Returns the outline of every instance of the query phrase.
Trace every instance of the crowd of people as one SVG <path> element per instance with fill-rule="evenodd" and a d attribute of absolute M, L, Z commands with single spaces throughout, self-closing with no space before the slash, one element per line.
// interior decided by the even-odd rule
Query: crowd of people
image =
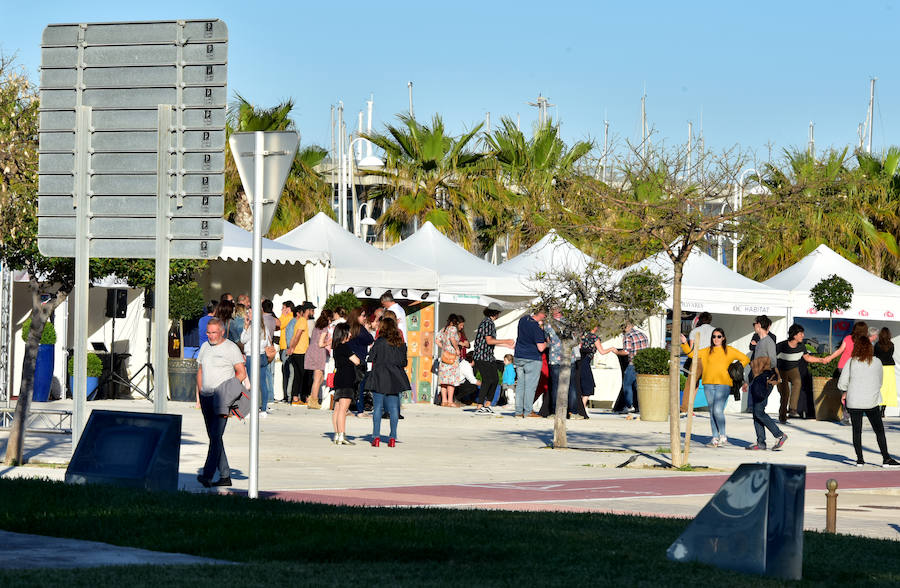
<path fill-rule="evenodd" d="M 387 291 L 376 308 L 324 309 L 317 315 L 314 303 L 283 301 L 280 316 L 275 316 L 271 300 L 261 301 L 262 319 L 258 339 L 260 354 L 260 418 L 275 408 L 274 372 L 277 357 L 282 363 L 282 402 L 319 409 L 326 402 L 332 410 L 333 442 L 338 445 L 354 445 L 347 433 L 348 416 L 372 419 L 371 446 L 381 446 L 381 419 L 389 419 L 388 447 L 396 447 L 402 394 L 408 393 L 406 312 Z M 622 330 L 623 347 L 603 347 L 595 327 L 581 334 L 571 356 L 564 357 L 561 335 L 553 327 L 565 324 L 557 310 L 538 308 L 518 319 L 515 339 L 498 339 L 496 321 L 502 309 L 494 302 L 486 308 L 471 343 L 465 332 L 465 317 L 451 313 L 435 336 L 433 371 L 438 385 L 434 404 L 451 408 L 474 404 L 474 414 L 494 414 L 498 405 L 512 406 L 515 418 L 545 418 L 555 413 L 561 370 L 569 369 L 569 385 L 565 404 L 567 418 L 588 419 L 587 401 L 596 389 L 591 364 L 595 354 L 616 353 L 623 371 L 620 414 L 636 413 L 636 376 L 633 360 L 637 352 L 650 346 L 648 336 L 629 323 Z M 724 408 L 730 394 L 736 394 L 742 380 L 752 414 L 757 439 L 747 450 L 767 449 L 766 430 L 774 436 L 773 450 L 783 446 L 788 437 L 765 411 L 768 396 L 777 386 L 780 396 L 779 422 L 798 417 L 809 409 L 802 406 L 802 376 L 808 363 L 825 363 L 840 357 L 835 376 L 844 395 L 845 413 L 853 429 L 853 441 L 859 465 L 863 463 L 861 437 L 863 414 L 872 425 L 886 467 L 900 466 L 889 454 L 884 436 L 882 389 L 895 388 L 891 331 L 872 329 L 860 321 L 830 357 L 815 357 L 806 350 L 802 325 L 791 325 L 786 341 L 776 342 L 768 316 L 760 315 L 753 322 L 754 334 L 748 354 L 728 345 L 725 330 L 712 326 L 712 315 L 702 312 L 689 336 L 681 335 L 682 351 L 689 356 L 684 369 L 688 369 L 695 354 L 709 407 L 712 448 L 729 445 Z M 249 387 L 252 312 L 248 295 L 225 295 L 209 304 L 199 324 L 200 344 L 196 404 L 203 412 L 210 443 L 206 464 L 198 478 L 203 485 L 231 485 L 230 472 L 221 439 L 234 402 L 222 399 L 246 398 Z M 515 350 L 498 361 L 496 346 Z M 683 417 L 690 409 L 686 392 L 681 407 Z M 539 396 L 544 396 L 539 413 L 533 409 Z"/>

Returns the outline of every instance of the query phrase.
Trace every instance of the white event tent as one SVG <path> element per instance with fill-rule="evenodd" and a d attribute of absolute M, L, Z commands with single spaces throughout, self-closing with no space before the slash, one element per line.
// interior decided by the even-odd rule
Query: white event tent
<path fill-rule="evenodd" d="M 510 299 L 526 300 L 533 297 L 533 292 L 520 275 L 511 273 L 470 253 L 439 232 L 430 221 L 426 221 L 422 227 L 408 238 L 388 249 L 386 253 L 400 260 L 430 269 L 437 274 L 440 301 L 485 306 L 494 300 L 501 303 Z"/>
<path fill-rule="evenodd" d="M 321 211 L 303 224 L 275 240 L 277 244 L 302 248 L 325 248 L 331 260 L 331 266 L 328 272 L 327 289 L 329 294 L 350 289 L 360 298 L 377 298 L 388 289 L 397 292 L 406 288 L 408 298 L 419 298 L 423 293 L 436 291 L 438 284 L 437 274 L 432 270 L 412 264 L 382 252 L 354 236 Z"/>
<path fill-rule="evenodd" d="M 771 287 L 791 291 L 792 317 L 827 318 L 829 313 L 815 311 L 810 296 L 810 291 L 818 282 L 834 273 L 853 284 L 854 291 L 852 304 L 850 308 L 840 313 L 840 317 L 880 322 L 900 322 L 900 286 L 884 280 L 860 267 L 838 254 L 823 243 L 798 262 L 762 283 Z"/>
<path fill-rule="evenodd" d="M 863 320 L 875 327 L 888 327 L 894 336 L 895 360 L 900 361 L 900 286 L 882 279 L 851 262 L 822 243 L 798 262 L 767 280 L 763 284 L 791 291 L 791 318 L 828 318 L 828 313 L 815 311 L 810 296 L 810 290 L 823 279 L 835 274 L 849 281 L 855 290 L 850 308 L 834 315 L 845 319 Z M 898 407 L 888 407 L 886 413 L 894 417 L 898 414 Z M 900 381 L 900 366 L 896 366 L 897 380 Z"/>
<path fill-rule="evenodd" d="M 551 230 L 531 247 L 509 260 L 499 265 L 501 269 L 530 278 L 539 273 L 550 273 L 556 270 L 569 270 L 579 272 L 583 272 L 590 263 L 594 261 L 592 257 L 584 253 L 569 242 L 557 234 L 555 230 Z"/>

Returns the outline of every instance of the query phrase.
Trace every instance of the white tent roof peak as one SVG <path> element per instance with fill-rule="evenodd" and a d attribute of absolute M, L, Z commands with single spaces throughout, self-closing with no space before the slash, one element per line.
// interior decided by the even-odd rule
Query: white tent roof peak
<path fill-rule="evenodd" d="M 442 299 L 447 294 L 482 296 L 532 296 L 533 292 L 519 275 L 511 273 L 472 254 L 452 241 L 440 232 L 430 221 L 426 221 L 416 233 L 385 251 L 397 259 L 428 268 L 437 272 Z"/>
<path fill-rule="evenodd" d="M 324 213 L 320 212 L 295 229 L 276 239 L 278 243 L 305 248 L 314 247 L 326 249 L 330 257 L 332 266 L 330 285 L 334 291 L 345 290 L 349 287 L 358 288 L 371 287 L 375 291 L 387 289 L 436 290 L 437 286 L 437 276 L 433 271 L 395 258 L 369 245 L 346 230 Z"/>
<path fill-rule="evenodd" d="M 795 316 L 828 317 L 826 312 L 818 313 L 813 306 L 809 292 L 821 280 L 833 274 L 837 275 L 850 282 L 854 289 L 853 300 L 850 308 L 838 314 L 844 318 L 896 321 L 900 315 L 900 286 L 887 281 L 869 272 L 822 244 L 795 264 L 765 281 L 764 284 L 791 291 Z"/>
<path fill-rule="evenodd" d="M 306 263 L 310 262 L 327 264 L 329 260 L 329 255 L 318 247 L 304 249 L 295 247 L 264 238 L 262 238 L 262 261 L 270 263 Z M 223 247 L 218 259 L 229 260 L 250 261 L 252 257 L 253 234 L 227 221 L 224 224 L 224 232 Z"/>
<path fill-rule="evenodd" d="M 545 272 L 549 273 L 555 270 L 568 270 L 583 272 L 590 263 L 594 261 L 592 257 L 584 253 L 558 234 L 556 230 L 552 229 L 536 243 L 518 255 L 500 265 L 501 268 L 511 272 L 531 277 L 538 273 Z"/>

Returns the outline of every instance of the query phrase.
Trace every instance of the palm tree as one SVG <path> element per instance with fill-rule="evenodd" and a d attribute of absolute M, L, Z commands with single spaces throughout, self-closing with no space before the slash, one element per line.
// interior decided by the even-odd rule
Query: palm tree
<path fill-rule="evenodd" d="M 895 280 L 900 276 L 900 251 L 896 237 L 900 232 L 900 147 L 891 147 L 881 158 L 859 150 L 856 153 L 858 168 L 857 180 L 862 209 L 859 213 L 863 229 L 871 246 L 868 257 L 867 269 L 886 279 Z"/>
<path fill-rule="evenodd" d="M 329 202 L 330 188 L 314 170 L 327 153 L 324 148 L 314 145 L 301 149 L 295 158 L 269 232 L 273 237 L 285 233 L 320 211 L 332 212 Z M 255 107 L 237 93 L 236 100 L 228 109 L 226 130 L 228 135 L 235 132 L 276 131 L 293 130 L 295 126 L 290 114 L 294 106 L 293 100 L 289 99 L 269 108 Z M 252 210 L 243 188 L 231 151 L 228 150 L 226 160 L 225 187 L 225 218 L 246 230 L 252 230 Z"/>
<path fill-rule="evenodd" d="M 362 135 L 385 152 L 385 167 L 380 170 L 366 170 L 364 174 L 384 177 L 385 183 L 370 190 L 367 198 L 380 204 L 383 212 L 377 223 L 393 239 L 401 238 L 410 225 L 429 221 L 445 234 L 470 249 L 473 244 L 473 231 L 470 217 L 478 200 L 478 194 L 485 189 L 484 156 L 471 150 L 470 144 L 483 125 L 478 126 L 458 137 L 448 136 L 440 115 L 434 115 L 430 124 L 424 124 L 407 115 L 398 115 L 399 124 L 386 126 L 386 132 Z"/>
<path fill-rule="evenodd" d="M 819 157 L 804 151 L 786 151 L 783 165 L 767 164 L 760 180 L 762 185 L 773 193 L 788 195 L 805 193 L 814 197 L 815 205 L 794 207 L 777 218 L 767 220 L 768 233 L 754 232 L 751 226 L 741 232 L 746 235 L 741 244 L 741 267 L 748 276 L 755 279 L 764 279 L 792 265 L 819 245 L 824 243 L 843 256 L 870 269 L 875 269 L 877 252 L 897 248 L 891 236 L 873 228 L 871 217 L 873 210 L 880 210 L 878 204 L 867 204 L 869 190 L 861 179 L 859 168 L 850 168 L 848 150 L 831 150 Z M 746 219 L 746 223 L 753 224 L 755 219 Z"/>
<path fill-rule="evenodd" d="M 535 229 L 535 222 L 541 208 L 560 189 L 577 174 L 576 164 L 594 148 L 590 141 L 579 141 L 569 149 L 559 136 L 559 127 L 549 120 L 535 128 L 531 138 L 527 139 L 511 119 L 504 117 L 498 129 L 484 136 L 491 157 L 496 164 L 496 178 L 499 182 L 495 190 L 487 193 L 489 197 L 480 211 L 484 224 L 479 235 L 485 247 L 490 247 L 500 239 L 509 236 L 510 254 L 516 254 L 521 247 L 531 244 L 540 237 Z"/>

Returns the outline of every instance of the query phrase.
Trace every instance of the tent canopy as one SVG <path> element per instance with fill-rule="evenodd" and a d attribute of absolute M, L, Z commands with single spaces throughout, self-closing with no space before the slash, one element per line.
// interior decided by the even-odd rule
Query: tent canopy
<path fill-rule="evenodd" d="M 287 264 L 296 263 L 316 263 L 327 264 L 329 260 L 328 254 L 318 248 L 309 250 L 294 247 L 271 240 L 262 238 L 262 261 L 269 263 L 283 263 Z M 224 244 L 218 259 L 241 261 L 252 261 L 252 254 L 253 236 L 251 232 L 246 231 L 235 225 L 226 221 L 224 225 Z"/>
<path fill-rule="evenodd" d="M 557 234 L 555 230 L 551 230 L 546 235 L 528 249 L 511 259 L 499 265 L 501 269 L 531 278 L 539 273 L 550 273 L 556 270 L 569 270 L 582 273 L 594 259 L 581 251 L 569 242 Z"/>
<path fill-rule="evenodd" d="M 390 248 L 385 252 L 397 259 L 433 270 L 437 274 L 441 301 L 446 301 L 485 305 L 490 301 L 484 297 L 533 297 L 533 292 L 519 275 L 508 272 L 470 253 L 439 232 L 430 221 L 426 221 L 418 231 L 406 239 Z"/>
<path fill-rule="evenodd" d="M 373 297 L 379 296 L 386 290 L 406 289 L 420 291 L 436 291 L 438 281 L 436 273 L 428 269 L 411 264 L 380 251 L 351 234 L 325 214 L 321 212 L 275 241 L 280 244 L 303 248 L 326 248 L 332 264 L 329 282 L 333 291 L 341 291 L 352 287 L 358 294 L 371 287 Z"/>
<path fill-rule="evenodd" d="M 789 303 L 789 292 L 759 283 L 731 270 L 695 247 L 691 252 L 683 268 L 681 304 L 683 310 L 702 311 L 724 314 L 769 315 L 784 316 Z M 630 271 L 643 268 L 649 269 L 652 273 L 664 276 L 668 295 L 666 306 L 672 308 L 672 283 L 674 276 L 674 266 L 668 255 L 663 251 L 622 270 L 620 276 Z"/>
<path fill-rule="evenodd" d="M 845 311 L 835 314 L 846 318 L 896 321 L 900 312 L 900 287 L 877 276 L 858 266 L 822 244 L 798 262 L 764 282 L 765 285 L 790 291 L 794 317 L 827 318 L 828 312 L 817 312 L 813 306 L 809 291 L 823 279 L 833 274 L 840 276 L 852 284 L 854 291 L 851 307 Z"/>

